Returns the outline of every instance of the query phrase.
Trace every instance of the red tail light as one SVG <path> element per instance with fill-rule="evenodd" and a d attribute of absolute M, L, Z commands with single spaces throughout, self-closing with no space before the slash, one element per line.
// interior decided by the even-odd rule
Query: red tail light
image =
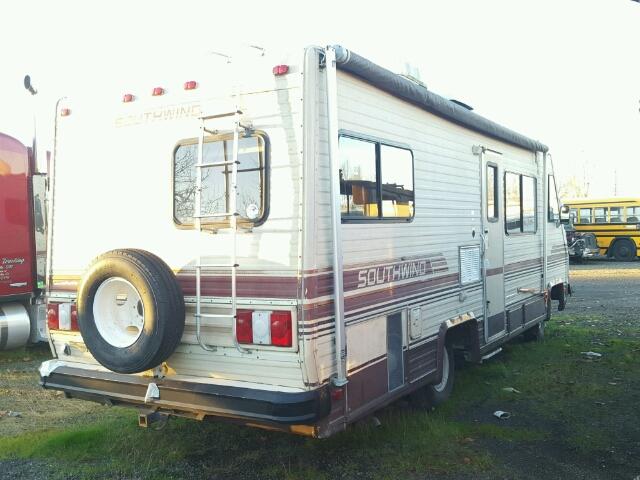
<path fill-rule="evenodd" d="M 165 92 L 163 88 L 161 87 L 155 87 L 152 92 L 152 95 L 155 96 L 160 96 L 164 94 Z"/>
<path fill-rule="evenodd" d="M 184 83 L 184 89 L 187 90 L 192 90 L 197 88 L 197 82 L 195 81 L 188 81 Z"/>
<path fill-rule="evenodd" d="M 239 344 L 268 345 L 282 347 L 291 347 L 293 343 L 293 336 L 292 315 L 290 311 L 238 310 L 236 318 L 236 337 Z"/>
<path fill-rule="evenodd" d="M 275 76 L 279 76 L 287 74 L 289 71 L 289 66 L 287 65 L 277 65 L 273 67 L 272 71 Z"/>
<path fill-rule="evenodd" d="M 52 330 L 79 331 L 77 309 L 75 304 L 67 303 L 51 303 L 47 305 L 47 324 L 49 329 Z"/>
<path fill-rule="evenodd" d="M 50 330 L 55 330 L 59 328 L 58 304 L 47 304 L 47 325 Z"/>
<path fill-rule="evenodd" d="M 253 342 L 252 319 L 252 311 L 246 310 L 238 310 L 236 318 L 236 336 L 238 343 L 249 344 Z"/>
<path fill-rule="evenodd" d="M 71 330 L 74 331 L 79 331 L 78 320 L 78 316 L 77 309 L 75 304 L 74 303 L 71 307 L 70 317 L 71 323 Z"/>
<path fill-rule="evenodd" d="M 273 346 L 292 347 L 292 327 L 291 312 L 287 311 L 271 312 L 271 341 Z"/>
<path fill-rule="evenodd" d="M 133 94 L 124 94 L 123 97 L 123 102 L 125 103 L 132 102 L 135 98 Z"/>

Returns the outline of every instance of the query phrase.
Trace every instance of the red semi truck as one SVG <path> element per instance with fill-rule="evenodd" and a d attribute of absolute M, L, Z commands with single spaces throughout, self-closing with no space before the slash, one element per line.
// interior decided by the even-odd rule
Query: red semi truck
<path fill-rule="evenodd" d="M 45 213 L 45 175 L 37 172 L 34 151 L 10 136 L 0 133 L 0 350 L 16 348 L 27 344 L 46 340 L 46 309 L 41 296 L 45 283 L 44 273 L 46 256 Z"/>

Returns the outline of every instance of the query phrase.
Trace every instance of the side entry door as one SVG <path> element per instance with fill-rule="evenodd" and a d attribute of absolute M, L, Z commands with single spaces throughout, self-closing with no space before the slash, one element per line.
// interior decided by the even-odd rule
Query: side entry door
<path fill-rule="evenodd" d="M 504 284 L 504 208 L 502 199 L 500 178 L 502 174 L 496 161 L 497 154 L 484 151 L 482 155 L 481 167 L 482 171 L 482 206 L 484 231 L 483 235 L 484 243 L 483 254 L 484 308 L 484 327 L 485 341 L 488 343 L 506 333 L 505 297 Z"/>

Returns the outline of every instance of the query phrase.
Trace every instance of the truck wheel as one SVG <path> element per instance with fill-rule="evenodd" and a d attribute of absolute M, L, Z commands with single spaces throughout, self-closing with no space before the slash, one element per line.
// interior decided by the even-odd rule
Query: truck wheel
<path fill-rule="evenodd" d="M 161 259 L 151 253 L 139 250 L 125 249 L 109 251 L 95 259 L 82 280 L 77 296 L 78 324 L 86 346 L 97 361 L 110 370 L 120 373 L 137 373 L 156 367 L 170 356 L 180 342 L 184 328 L 185 316 L 184 297 L 172 271 Z"/>
<path fill-rule="evenodd" d="M 454 382 L 455 360 L 452 346 L 445 346 L 443 354 L 443 369 L 441 382 L 437 384 L 431 384 L 421 388 L 410 395 L 410 401 L 415 407 L 431 409 L 445 402 L 450 396 L 452 392 Z"/>
<path fill-rule="evenodd" d="M 626 239 L 621 239 L 615 243 L 613 253 L 613 257 L 618 261 L 634 261 L 637 255 L 637 251 L 635 243 L 630 240 Z"/>

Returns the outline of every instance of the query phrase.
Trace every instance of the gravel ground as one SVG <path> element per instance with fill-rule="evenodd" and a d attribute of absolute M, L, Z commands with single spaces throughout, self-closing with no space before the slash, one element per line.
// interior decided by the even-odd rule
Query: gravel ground
<path fill-rule="evenodd" d="M 604 315 L 613 325 L 625 329 L 633 329 L 634 331 L 628 333 L 640 334 L 639 314 L 640 310 L 640 262 L 613 262 L 606 260 L 593 260 L 581 264 L 571 265 L 570 280 L 574 293 L 567 306 L 566 313 L 590 314 Z"/>

